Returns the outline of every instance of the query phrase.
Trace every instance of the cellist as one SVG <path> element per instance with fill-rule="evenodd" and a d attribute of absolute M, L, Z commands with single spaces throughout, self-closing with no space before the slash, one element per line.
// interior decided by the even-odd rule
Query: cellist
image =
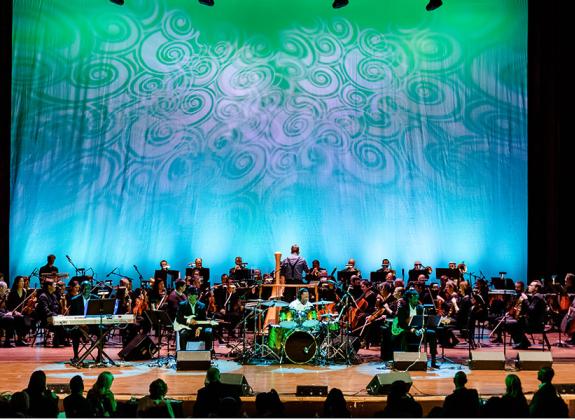
<path fill-rule="evenodd" d="M 363 337 L 362 344 L 365 348 L 369 348 L 370 340 L 370 330 L 367 317 L 374 313 L 376 304 L 377 297 L 375 293 L 372 289 L 371 284 L 368 280 L 361 280 L 360 286 L 362 294 L 358 300 L 356 301 L 357 305 L 351 308 L 349 314 L 349 319 L 351 330 L 360 337 Z"/>

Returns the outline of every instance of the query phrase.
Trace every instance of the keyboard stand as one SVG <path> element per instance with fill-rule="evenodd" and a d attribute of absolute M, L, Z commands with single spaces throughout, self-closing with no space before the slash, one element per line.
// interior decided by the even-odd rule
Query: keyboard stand
<path fill-rule="evenodd" d="M 79 368 L 86 367 L 84 360 L 97 348 L 97 357 L 94 359 L 95 363 L 87 367 L 99 367 L 118 366 L 104 350 L 104 341 L 108 336 L 114 327 L 115 326 L 107 327 L 104 331 L 104 327 L 101 323 L 98 327 L 99 331 L 98 338 L 95 340 L 86 332 L 82 329 L 84 336 L 91 341 L 90 345 L 72 366 Z M 108 361 L 103 361 L 105 357 Z"/>

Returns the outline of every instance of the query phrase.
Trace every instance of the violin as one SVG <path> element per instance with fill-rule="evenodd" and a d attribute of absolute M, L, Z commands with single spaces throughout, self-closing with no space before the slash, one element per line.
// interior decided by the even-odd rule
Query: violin
<path fill-rule="evenodd" d="M 21 312 L 24 316 L 25 315 L 31 316 L 35 311 L 37 303 L 37 292 L 35 288 L 32 293 L 28 296 L 24 302 L 22 302 L 23 304 Z"/>
<path fill-rule="evenodd" d="M 148 300 L 147 291 L 141 288 L 140 295 L 136 298 L 134 306 L 132 309 L 132 313 L 137 316 L 142 316 L 143 312 L 149 309 L 148 306 Z"/>

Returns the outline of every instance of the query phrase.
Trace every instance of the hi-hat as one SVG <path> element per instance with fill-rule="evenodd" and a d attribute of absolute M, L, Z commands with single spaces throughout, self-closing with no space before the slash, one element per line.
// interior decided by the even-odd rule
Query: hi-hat
<path fill-rule="evenodd" d="M 319 300 L 321 301 L 313 302 L 312 303 L 312 304 L 323 305 L 332 304 L 335 302 L 326 300 Z"/>

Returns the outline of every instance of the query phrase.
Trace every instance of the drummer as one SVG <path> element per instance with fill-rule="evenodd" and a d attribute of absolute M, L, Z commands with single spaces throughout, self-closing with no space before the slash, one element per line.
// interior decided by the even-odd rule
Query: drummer
<path fill-rule="evenodd" d="M 297 312 L 306 312 L 312 309 L 313 307 L 312 303 L 309 300 L 309 292 L 307 288 L 302 288 L 298 290 L 297 299 L 293 300 L 289 305 L 289 308 Z"/>

